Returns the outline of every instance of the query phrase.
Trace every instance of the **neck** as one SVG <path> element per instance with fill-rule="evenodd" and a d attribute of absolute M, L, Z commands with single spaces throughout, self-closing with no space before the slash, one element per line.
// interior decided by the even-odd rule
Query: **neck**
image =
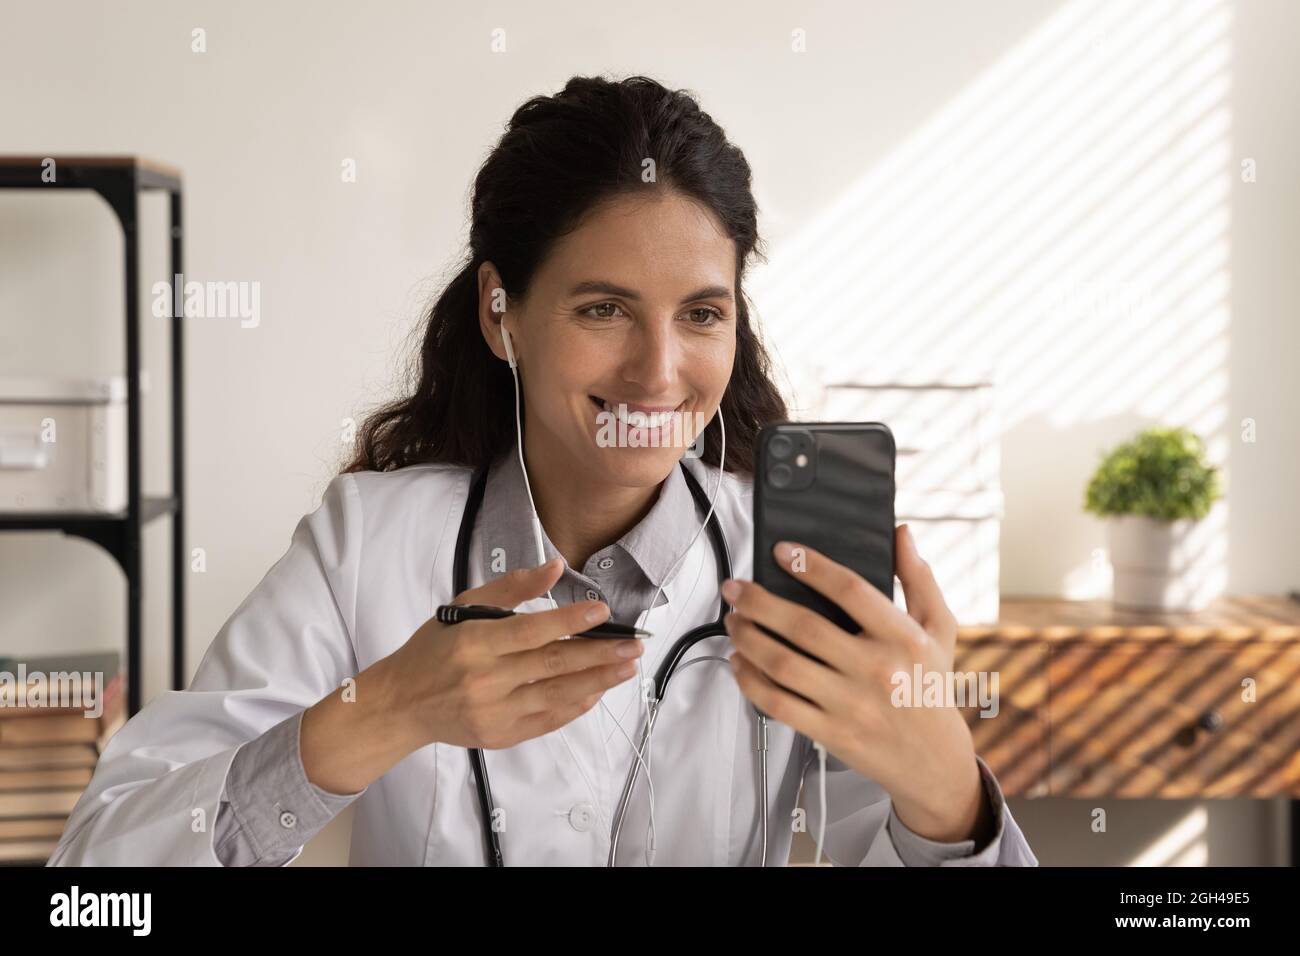
<path fill-rule="evenodd" d="M 642 520 L 658 498 L 660 485 L 645 488 L 610 485 L 594 481 L 570 460 L 557 442 L 529 442 L 529 436 L 537 434 L 537 428 L 525 429 L 524 454 L 528 477 L 538 515 L 547 536 L 572 569 L 580 571 L 593 554 L 618 540 Z"/>

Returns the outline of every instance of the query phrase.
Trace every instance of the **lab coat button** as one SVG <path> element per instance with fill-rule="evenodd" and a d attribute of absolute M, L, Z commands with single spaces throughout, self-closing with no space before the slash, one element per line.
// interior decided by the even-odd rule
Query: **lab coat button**
<path fill-rule="evenodd" d="M 583 832 L 590 830 L 595 820 L 594 807 L 588 803 L 579 803 L 572 807 L 569 813 L 568 818 L 571 825 L 576 831 Z"/>
<path fill-rule="evenodd" d="M 280 814 L 279 819 L 281 826 L 287 829 L 293 829 L 296 825 L 296 815 L 289 811 L 285 811 Z"/>
<path fill-rule="evenodd" d="M 587 589 L 586 594 L 586 598 L 589 600 L 600 600 L 600 593 L 593 589 Z"/>
<path fill-rule="evenodd" d="M 598 567 L 602 570 L 609 570 L 614 565 L 613 559 L 609 557 L 604 557 L 598 563 Z"/>

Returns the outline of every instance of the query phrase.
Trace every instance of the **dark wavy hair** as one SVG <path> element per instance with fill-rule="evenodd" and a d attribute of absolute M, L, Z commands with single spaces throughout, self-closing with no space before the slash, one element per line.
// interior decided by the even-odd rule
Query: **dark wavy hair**
<path fill-rule="evenodd" d="M 410 394 L 371 411 L 358 430 L 355 449 L 343 472 L 391 470 L 427 461 L 485 467 L 508 451 L 515 441 L 513 380 L 507 364 L 496 358 L 484 341 L 478 319 L 477 271 L 484 261 L 494 262 L 509 299 L 523 298 L 553 242 L 578 226 L 584 215 L 605 200 L 657 188 L 675 190 L 712 210 L 736 246 L 736 353 L 731 377 L 720 406 L 726 425 L 726 470 L 751 474 L 757 433 L 763 424 L 787 418 L 786 406 L 770 376 L 770 360 L 752 325 L 741 279 L 751 254 L 762 258 L 750 167 L 741 152 L 687 90 L 672 91 L 644 75 L 618 80 L 577 76 L 553 96 L 535 96 L 520 106 L 480 169 L 474 183 L 468 253 L 460 270 L 431 305 L 418 359 L 408 371 Z M 718 424 L 715 417 L 706 428 L 704 461 L 718 466 Z M 655 182 L 643 182 L 644 160 L 654 160 Z"/>

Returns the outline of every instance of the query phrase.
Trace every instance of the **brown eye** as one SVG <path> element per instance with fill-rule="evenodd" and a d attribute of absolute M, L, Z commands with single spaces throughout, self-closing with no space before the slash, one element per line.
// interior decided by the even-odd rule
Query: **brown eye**
<path fill-rule="evenodd" d="M 608 319 L 616 316 L 611 313 L 605 313 L 597 314 L 595 310 L 605 309 L 609 309 L 617 311 L 620 308 L 614 303 L 606 302 L 601 303 L 579 310 L 580 314 L 586 315 L 592 318 L 601 319 Z"/>
<path fill-rule="evenodd" d="M 709 307 L 701 307 L 691 310 L 688 314 L 692 316 L 691 320 L 693 324 L 704 326 L 708 326 L 722 320 L 723 316 L 719 310 Z"/>

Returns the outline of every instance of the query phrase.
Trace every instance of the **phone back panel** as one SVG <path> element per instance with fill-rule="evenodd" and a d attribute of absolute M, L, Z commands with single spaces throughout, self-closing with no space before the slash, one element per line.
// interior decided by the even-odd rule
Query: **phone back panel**
<path fill-rule="evenodd" d="M 753 579 L 771 592 L 823 614 L 851 634 L 861 629 L 842 609 L 777 565 L 771 549 L 780 540 L 805 544 L 850 568 L 892 599 L 894 595 L 895 486 L 894 479 L 895 445 L 891 431 L 882 423 L 797 423 L 770 424 L 760 431 L 754 479 L 754 538 Z M 780 466 L 786 464 L 792 479 L 782 485 Z M 795 461 L 802 452 L 808 462 L 801 468 Z"/>

